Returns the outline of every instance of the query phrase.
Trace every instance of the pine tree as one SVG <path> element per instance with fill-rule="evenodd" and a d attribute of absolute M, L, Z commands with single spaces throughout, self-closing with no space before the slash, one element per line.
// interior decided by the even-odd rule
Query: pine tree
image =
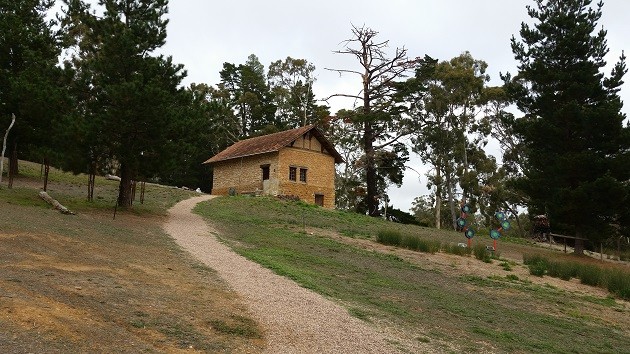
<path fill-rule="evenodd" d="M 548 213 L 553 229 L 596 240 L 607 235 L 607 227 L 618 222 L 621 215 L 628 213 L 628 181 L 630 170 L 619 159 L 628 159 L 623 154 L 628 152 L 627 127 L 623 128 L 622 102 L 618 94 L 626 69 L 624 56 L 615 64 L 609 77 L 602 73 L 606 64 L 604 57 L 608 52 L 605 29 L 595 30 L 602 13 L 602 1 L 593 6 L 589 0 L 536 0 L 536 7 L 527 7 L 529 16 L 536 20 L 533 26 L 523 23 L 520 32 L 521 40 L 512 37 L 512 49 L 519 64 L 519 72 L 513 79 L 508 75 L 503 76 L 510 94 L 525 116 L 515 121 L 515 131 L 524 143 L 524 175 L 517 185 L 529 196 L 529 213 Z"/>
<path fill-rule="evenodd" d="M 62 74 L 61 69 L 56 66 L 60 49 L 57 35 L 51 28 L 53 23 L 46 20 L 46 15 L 53 5 L 55 1 L 43 0 L 0 0 L 0 127 L 6 130 L 11 120 L 11 113 L 16 115 L 16 123 L 9 136 L 8 147 L 15 152 L 11 155 L 17 158 L 17 150 L 26 153 L 24 157 L 36 160 L 47 157 L 55 150 L 52 131 L 66 100 L 61 84 Z M 13 171 L 16 172 L 16 159 L 11 163 Z"/>
<path fill-rule="evenodd" d="M 87 135 L 96 141 L 89 142 L 119 163 L 121 179 L 119 191 L 118 204 L 122 206 L 131 206 L 131 180 L 155 176 L 167 160 L 175 158 L 173 146 L 177 143 L 178 137 L 171 134 L 173 126 L 181 116 L 177 113 L 186 100 L 180 98 L 184 91 L 179 86 L 185 74 L 182 66 L 173 63 L 171 57 L 155 55 L 155 51 L 165 44 L 166 35 L 168 0 L 145 1 L 137 0 L 99 0 L 99 6 L 105 10 L 102 16 L 95 16 L 81 0 L 68 0 L 68 22 L 72 24 L 70 32 L 78 35 L 82 56 L 76 59 L 77 70 L 83 75 L 90 93 L 85 98 L 85 112 L 89 121 L 85 126 L 88 131 Z"/>

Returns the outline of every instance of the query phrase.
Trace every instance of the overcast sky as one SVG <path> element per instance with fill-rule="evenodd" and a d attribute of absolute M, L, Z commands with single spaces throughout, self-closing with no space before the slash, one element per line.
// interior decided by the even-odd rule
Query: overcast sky
<path fill-rule="evenodd" d="M 273 61 L 290 57 L 306 59 L 317 67 L 314 91 L 317 98 L 323 98 L 335 93 L 355 94 L 359 92 L 360 78 L 350 75 L 340 77 L 337 73 L 324 70 L 328 68 L 357 69 L 357 62 L 347 55 L 333 54 L 334 50 L 342 49 L 340 42 L 351 37 L 351 24 L 364 25 L 378 31 L 380 40 L 389 40 L 391 49 L 404 46 L 410 57 L 429 55 L 440 60 L 448 60 L 468 50 L 474 58 L 487 61 L 491 84 L 500 85 L 499 73 L 516 72 L 516 63 L 510 49 L 510 39 L 513 34 L 517 36 L 522 21 L 532 22 L 526 11 L 526 4 L 534 5 L 534 0 L 388 0 L 339 0 L 335 1 L 257 0 L 210 1 L 204 0 L 171 0 L 167 43 L 160 52 L 173 56 L 174 62 L 184 64 L 188 72 L 185 83 L 204 83 L 216 85 L 224 62 L 243 64 L 250 54 L 255 54 L 266 67 Z M 630 0 L 605 0 L 601 24 L 608 32 L 609 64 L 616 62 L 622 51 L 630 48 Z M 394 206 L 406 211 L 415 197 L 427 193 L 425 171 L 418 159 L 414 158 L 407 164 L 418 172 L 407 170 L 402 188 L 391 187 L 388 191 Z M 352 108 L 352 102 L 330 100 L 331 112 L 335 113 L 339 108 Z M 624 84 L 621 95 L 625 102 L 630 102 L 630 84 Z M 630 107 L 624 107 L 624 111 L 627 115 Z"/>

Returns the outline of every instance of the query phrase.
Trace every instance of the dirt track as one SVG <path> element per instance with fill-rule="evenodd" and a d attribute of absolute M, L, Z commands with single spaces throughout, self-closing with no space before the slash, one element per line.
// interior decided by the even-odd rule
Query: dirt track
<path fill-rule="evenodd" d="M 202 262 L 212 268 L 242 297 L 252 314 L 263 326 L 267 343 L 266 352 L 275 353 L 391 353 L 398 352 L 397 348 L 387 342 L 386 336 L 364 322 L 349 315 L 346 309 L 309 290 L 302 288 L 290 280 L 273 273 L 269 270 L 236 254 L 213 236 L 216 232 L 199 216 L 190 211 L 199 202 L 207 200 L 212 196 L 201 196 L 182 201 L 169 210 L 169 216 L 164 228 L 177 242 L 181 246 Z"/>

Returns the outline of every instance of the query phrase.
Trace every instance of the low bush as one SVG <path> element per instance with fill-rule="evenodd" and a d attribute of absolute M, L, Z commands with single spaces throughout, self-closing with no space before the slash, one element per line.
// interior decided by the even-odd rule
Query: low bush
<path fill-rule="evenodd" d="M 409 249 L 414 250 L 416 251 L 420 249 L 420 245 L 421 241 L 417 236 L 410 235 L 406 235 L 402 240 L 401 246 L 405 247 Z"/>
<path fill-rule="evenodd" d="M 531 275 L 539 276 L 542 277 L 546 273 L 548 266 L 548 260 L 544 257 L 540 255 L 536 254 L 533 255 L 529 254 L 524 254 L 523 257 L 524 264 L 528 266 Z"/>
<path fill-rule="evenodd" d="M 387 245 L 391 245 L 398 246 L 400 245 L 402 240 L 402 236 L 400 232 L 391 230 L 380 230 L 377 234 L 377 242 Z"/>
<path fill-rule="evenodd" d="M 572 262 L 557 262 L 547 261 L 547 274 L 550 276 L 562 279 L 563 280 L 570 280 L 570 279 L 578 276 L 579 267 L 576 263 Z"/>
<path fill-rule="evenodd" d="M 588 264 L 583 264 L 579 266 L 578 272 L 578 276 L 582 284 L 594 286 L 600 286 L 604 285 L 602 270 L 601 268 L 594 265 Z"/>
<path fill-rule="evenodd" d="M 483 261 L 483 262 L 490 263 L 492 255 L 491 254 L 486 248 L 486 246 L 482 244 L 476 244 L 473 248 L 473 253 L 475 257 L 476 258 Z"/>
<path fill-rule="evenodd" d="M 441 247 L 441 243 L 438 241 L 430 240 L 426 240 L 420 239 L 419 251 L 432 254 L 440 251 Z"/>
<path fill-rule="evenodd" d="M 611 292 L 626 300 L 630 300 L 630 273 L 624 272 L 620 270 L 614 269 L 609 269 L 606 273 L 605 280 L 607 289 Z"/>
<path fill-rule="evenodd" d="M 630 300 L 630 273 L 619 269 L 576 261 L 552 261 L 540 255 L 524 254 L 523 258 L 524 262 L 530 268 L 530 274 L 540 276 L 547 275 L 565 280 L 569 280 L 572 278 L 578 278 L 582 284 L 601 287 L 616 295 L 625 300 Z"/>
<path fill-rule="evenodd" d="M 472 253 L 472 249 L 468 247 L 462 247 L 456 244 L 448 243 L 443 245 L 442 244 L 441 250 L 446 253 L 458 255 L 463 256 L 468 256 Z"/>

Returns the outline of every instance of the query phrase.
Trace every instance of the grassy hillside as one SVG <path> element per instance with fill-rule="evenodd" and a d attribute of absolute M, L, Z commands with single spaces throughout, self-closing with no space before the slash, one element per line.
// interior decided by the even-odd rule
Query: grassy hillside
<path fill-rule="evenodd" d="M 51 171 L 49 194 L 78 214 L 63 215 L 38 198 L 37 194 L 41 185 L 39 165 L 20 161 L 20 177 L 14 181 L 14 189 L 6 189 L 6 179 L 0 189 L 0 349 L 2 353 L 51 352 L 115 352 L 119 353 L 196 351 L 207 352 L 258 352 L 264 344 L 260 327 L 251 318 L 242 304 L 215 273 L 183 252 L 163 231 L 161 226 L 168 207 L 194 193 L 164 187 L 148 186 L 144 205 L 137 202 L 131 210 L 118 210 L 115 221 L 113 214 L 118 183 L 97 178 L 94 202 L 86 202 L 88 177 Z"/>
<path fill-rule="evenodd" d="M 279 201 L 270 198 L 231 197 L 214 199 L 197 207 L 197 212 L 218 226 L 225 242 L 241 254 L 347 307 L 351 314 L 382 328 L 401 348 L 413 351 L 413 342 L 433 343 L 439 350 L 461 352 L 630 352 L 630 305 L 602 289 L 553 278 L 531 276 L 522 262 L 522 254 L 532 252 L 556 258 L 566 256 L 516 240 L 499 241 L 500 255 L 487 264 L 470 255 L 461 256 L 441 253 L 422 253 L 378 244 L 374 241 L 379 231 L 385 230 L 455 245 L 466 240 L 457 233 L 397 224 L 350 213 L 329 211 L 300 203 Z M 489 238 L 476 237 L 474 242 L 481 246 L 492 243 Z M 620 271 L 629 272 L 628 266 L 618 266 Z M 596 262 L 585 258 L 583 262 Z"/>

